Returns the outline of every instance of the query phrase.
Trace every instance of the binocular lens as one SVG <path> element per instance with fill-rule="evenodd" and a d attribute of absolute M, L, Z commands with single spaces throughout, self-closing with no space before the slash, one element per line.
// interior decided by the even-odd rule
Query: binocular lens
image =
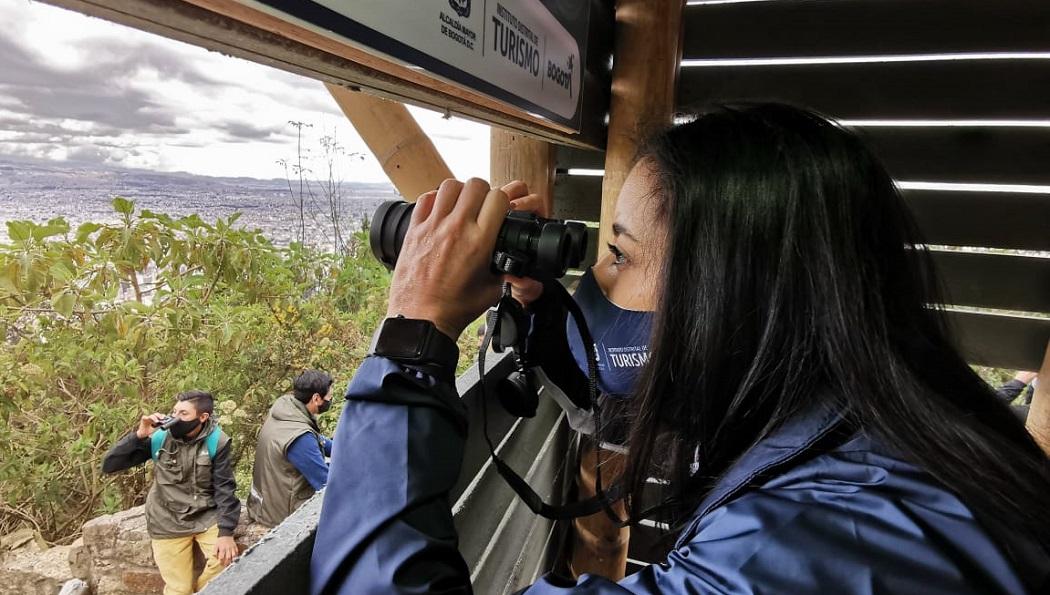
<path fill-rule="evenodd" d="M 561 278 L 569 268 L 578 268 L 586 256 L 587 246 L 587 229 L 583 223 L 542 218 L 529 213 L 510 211 L 507 215 L 499 233 L 492 261 L 494 271 L 537 278 Z M 408 229 L 414 204 L 403 201 L 389 201 L 380 205 L 373 216 L 369 236 L 370 246 L 375 257 L 389 269 L 393 269 L 396 263 Z"/>

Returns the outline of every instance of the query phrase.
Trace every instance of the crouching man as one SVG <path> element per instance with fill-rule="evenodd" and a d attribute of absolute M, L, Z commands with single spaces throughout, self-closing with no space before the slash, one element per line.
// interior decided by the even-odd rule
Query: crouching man
<path fill-rule="evenodd" d="M 328 469 L 326 458 L 331 455 L 332 441 L 322 435 L 317 422 L 317 416 L 329 410 L 332 404 L 331 387 L 334 379 L 326 373 L 318 370 L 306 370 L 295 379 L 292 393 L 283 395 L 276 400 L 258 436 L 252 484 L 248 505 L 249 517 L 258 524 L 272 528 L 281 522 L 327 483 Z"/>
<path fill-rule="evenodd" d="M 151 537 L 153 556 L 165 584 L 164 595 L 188 595 L 200 589 L 236 557 L 239 552 L 232 536 L 240 516 L 240 503 L 235 494 L 235 482 L 231 461 L 230 439 L 212 419 L 214 404 L 212 394 L 200 391 L 188 391 L 178 395 L 170 419 L 159 413 L 143 416 L 137 429 L 124 436 L 105 456 L 102 466 L 103 473 L 111 473 L 134 467 L 152 459 L 154 463 L 153 483 L 147 497 L 145 509 L 148 533 Z M 193 578 L 195 543 L 207 557 L 204 570 L 195 582 Z"/>

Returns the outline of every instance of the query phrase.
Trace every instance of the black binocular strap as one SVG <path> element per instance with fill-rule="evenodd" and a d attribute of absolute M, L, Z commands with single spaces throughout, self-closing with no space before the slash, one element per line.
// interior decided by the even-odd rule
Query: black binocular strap
<path fill-rule="evenodd" d="M 596 453 L 595 496 L 587 499 L 563 505 L 553 505 L 545 502 L 524 479 L 497 455 L 488 431 L 487 399 L 485 377 L 485 355 L 491 344 L 494 332 L 501 313 L 503 300 L 510 299 L 510 284 L 505 284 L 500 304 L 486 315 L 486 331 L 478 356 L 478 366 L 480 383 L 483 427 L 483 435 L 490 452 L 490 457 L 498 472 L 532 512 L 552 520 L 564 520 L 591 515 L 603 510 L 612 521 L 621 526 L 626 522 L 611 508 L 611 504 L 622 497 L 622 487 L 620 483 L 615 484 L 607 491 L 603 489 L 601 475 L 601 449 Z M 597 376 L 597 366 L 593 340 L 581 311 L 564 286 L 556 281 L 544 282 L 544 291 L 553 291 L 558 294 L 576 323 L 588 358 L 589 399 L 595 415 L 595 430 L 601 427 L 600 407 L 598 403 Z"/>

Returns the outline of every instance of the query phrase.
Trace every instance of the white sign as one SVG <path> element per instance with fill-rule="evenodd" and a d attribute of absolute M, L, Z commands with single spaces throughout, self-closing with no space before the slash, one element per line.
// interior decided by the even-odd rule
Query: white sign
<path fill-rule="evenodd" d="M 310 1 L 258 0 L 263 4 L 306 21 L 310 24 L 395 59 L 418 67 L 529 111 L 578 129 L 578 109 L 582 78 L 580 43 L 540 0 L 316 0 Z"/>

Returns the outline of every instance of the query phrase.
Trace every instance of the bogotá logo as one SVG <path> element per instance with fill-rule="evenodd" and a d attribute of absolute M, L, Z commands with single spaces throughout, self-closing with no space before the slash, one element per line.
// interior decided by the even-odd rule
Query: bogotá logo
<path fill-rule="evenodd" d="M 568 91 L 570 99 L 573 95 L 572 86 L 571 86 L 574 70 L 574 55 L 570 54 L 567 58 L 564 68 L 549 59 L 547 63 L 547 78 L 556 84 Z"/>
<path fill-rule="evenodd" d="M 449 0 L 450 7 L 462 18 L 467 18 L 470 16 L 471 6 L 471 0 Z"/>

